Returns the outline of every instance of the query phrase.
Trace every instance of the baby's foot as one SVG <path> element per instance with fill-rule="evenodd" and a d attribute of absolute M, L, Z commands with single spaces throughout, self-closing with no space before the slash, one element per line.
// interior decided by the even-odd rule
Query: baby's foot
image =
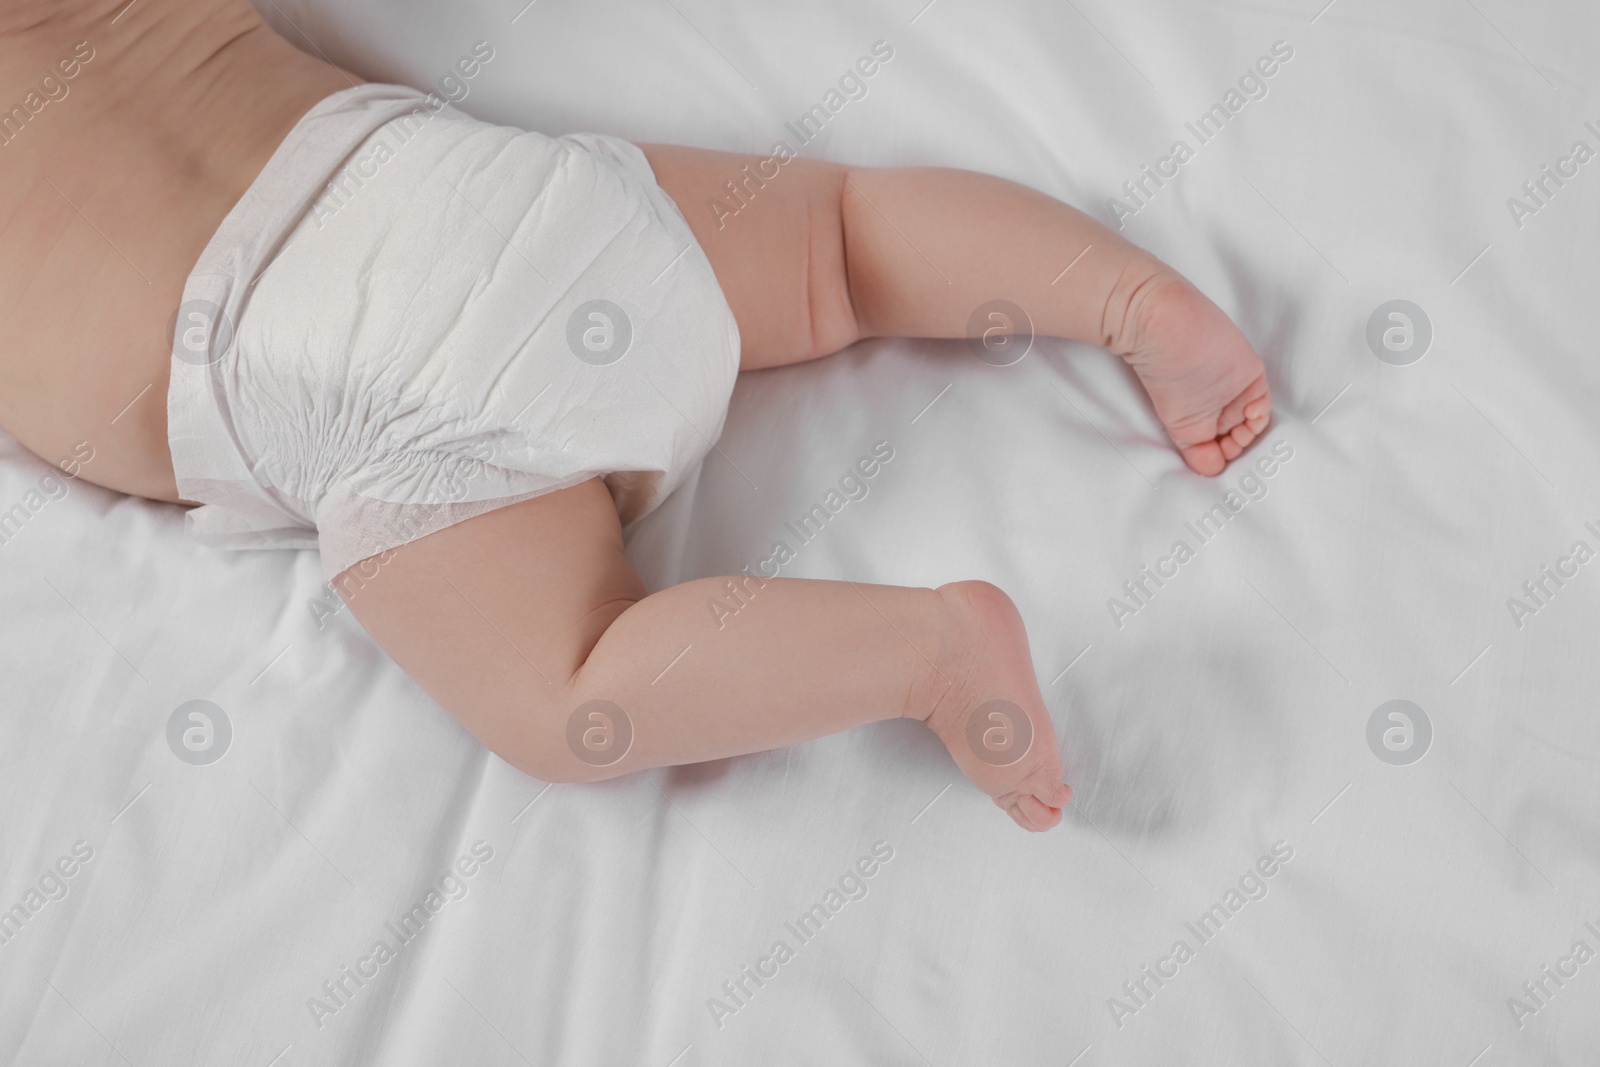
<path fill-rule="evenodd" d="M 1158 266 L 1120 302 L 1122 314 L 1108 325 L 1113 348 L 1138 374 L 1162 423 L 1188 466 L 1201 475 L 1215 476 L 1254 442 L 1270 420 L 1271 401 L 1263 365 L 1228 316 L 1179 274 Z"/>
<path fill-rule="evenodd" d="M 998 588 L 980 580 L 946 584 L 937 590 L 946 608 L 947 625 L 935 675 L 930 679 L 933 695 L 917 712 L 943 741 L 963 773 L 1026 830 L 1048 830 L 1061 820 L 1061 807 L 1071 801 L 1072 790 L 1061 781 L 1064 773 L 1054 731 L 1035 677 L 1023 622 L 1011 599 Z"/>

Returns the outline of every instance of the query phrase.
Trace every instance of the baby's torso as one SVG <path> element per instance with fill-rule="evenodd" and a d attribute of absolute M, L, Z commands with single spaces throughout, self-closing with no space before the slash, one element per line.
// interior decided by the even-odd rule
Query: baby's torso
<path fill-rule="evenodd" d="M 4 344 L 0 344 L 0 425 L 49 463 L 76 456 L 79 476 L 116 490 L 162 500 L 178 500 L 166 435 L 166 404 L 174 319 L 186 278 L 209 238 L 298 116 L 324 95 L 350 84 L 331 70 L 268 84 L 257 103 L 232 122 L 219 122 L 215 106 L 186 106 L 186 99 L 202 99 L 199 87 L 175 90 L 137 73 L 110 36 L 79 46 L 73 41 L 4 50 L 0 78 L 0 307 L 6 308 Z"/>
<path fill-rule="evenodd" d="M 171 344 L 166 321 L 178 302 L 188 268 L 228 208 L 220 199 L 200 193 L 173 162 L 102 141 L 102 147 L 119 161 L 114 178 L 70 145 L 48 144 L 43 130 L 28 146 L 46 166 L 24 166 L 4 157 L 25 152 L 17 142 L 0 151 L 0 302 L 8 308 L 6 343 L 0 350 L 0 423 L 36 454 L 53 462 L 85 441 L 94 458 L 81 470 L 84 478 L 121 491 L 170 500 L 176 498 L 165 441 L 165 395 Z"/>

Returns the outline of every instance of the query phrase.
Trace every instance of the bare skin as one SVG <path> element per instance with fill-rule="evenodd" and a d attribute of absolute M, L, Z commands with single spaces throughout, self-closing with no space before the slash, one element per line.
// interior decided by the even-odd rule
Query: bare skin
<path fill-rule="evenodd" d="M 0 9 L 0 109 L 19 104 L 82 41 L 93 51 L 59 100 L 51 100 L 0 147 L 0 304 L 8 330 L 0 354 L 0 424 L 46 461 L 55 462 L 85 440 L 95 453 L 80 476 L 111 489 L 164 501 L 178 500 L 167 444 L 165 399 L 172 348 L 170 323 L 187 276 L 211 235 L 300 116 L 323 97 L 361 81 L 302 53 L 275 34 L 245 2 L 142 0 L 118 18 L 127 0 L 8 0 Z"/>
<path fill-rule="evenodd" d="M 962 581 L 934 589 L 735 576 L 748 606 L 719 625 L 705 606 L 729 579 L 703 578 L 649 594 L 627 559 L 612 498 L 598 478 L 454 525 L 348 570 L 335 581 L 363 626 L 414 679 L 494 752 L 526 773 L 551 781 L 581 781 L 770 749 L 890 717 L 919 718 L 939 735 L 964 773 L 1027 830 L 1056 825 L 1071 794 L 1015 605 L 991 584 Z M 0 356 L 0 422 L 42 457 L 55 460 L 86 439 L 97 453 L 81 476 L 118 491 L 177 502 L 164 416 L 172 311 L 202 246 L 296 120 L 319 99 L 359 81 L 278 39 L 243 0 L 56 1 L 13 4 L 0 18 L 0 102 L 22 98 L 41 74 L 87 39 L 95 51 L 62 100 L 49 103 L 0 153 L 0 305 L 10 308 L 11 344 Z M 1077 211 L 1027 187 L 970 172 L 929 168 L 862 168 L 794 159 L 722 227 L 702 205 L 757 158 L 668 145 L 642 145 L 661 186 L 682 207 L 726 294 L 743 335 L 742 369 L 755 370 L 819 358 L 869 336 L 964 337 L 972 310 L 998 296 L 1026 308 L 1037 332 L 1105 345 L 1135 368 L 1183 459 L 1199 474 L 1216 475 L 1256 439 L 1271 415 L 1264 369 L 1228 317 L 1176 273 Z M 621 729 L 632 741 L 604 759 L 571 738 Z"/>

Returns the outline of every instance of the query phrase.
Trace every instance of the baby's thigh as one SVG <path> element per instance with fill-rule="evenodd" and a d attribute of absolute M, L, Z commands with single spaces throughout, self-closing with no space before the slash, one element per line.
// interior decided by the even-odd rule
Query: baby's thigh
<path fill-rule="evenodd" d="M 848 169 L 839 164 L 796 158 L 781 162 L 775 157 L 734 154 L 680 146 L 641 144 L 657 181 L 679 207 L 708 258 L 738 323 L 742 348 L 742 369 L 757 369 L 816 358 L 846 347 L 860 337 L 850 300 L 840 204 Z"/>
<path fill-rule="evenodd" d="M 597 478 L 463 521 L 353 566 L 333 580 L 360 623 L 401 668 L 495 752 L 513 750 L 532 715 L 561 706 L 569 680 L 615 617 L 646 594 L 642 581 L 625 556 L 617 512 L 605 484 Z"/>

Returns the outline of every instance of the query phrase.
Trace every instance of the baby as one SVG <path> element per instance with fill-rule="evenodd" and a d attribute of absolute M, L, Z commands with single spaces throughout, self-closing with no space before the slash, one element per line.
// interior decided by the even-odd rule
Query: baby
<path fill-rule="evenodd" d="M 1215 476 L 1265 429 L 1271 405 L 1263 367 L 1229 319 L 1180 275 L 1069 206 L 1011 182 L 955 169 L 858 167 L 792 158 L 777 177 L 763 158 L 586 135 L 554 138 L 471 120 L 436 94 L 364 82 L 280 39 L 244 0 L 10 0 L 0 12 L 0 280 L 9 328 L 0 364 L 0 423 L 43 458 L 93 453 L 80 476 L 117 491 L 188 506 L 190 534 L 219 547 L 313 546 L 356 618 L 407 673 L 503 760 L 542 780 L 574 782 L 764 750 L 891 717 L 916 717 L 938 734 L 963 772 L 1027 830 L 1052 828 L 1071 796 L 1018 611 L 1001 589 L 973 580 L 930 589 L 735 575 L 738 622 L 721 627 L 705 605 L 728 592 L 729 576 L 707 577 L 649 594 L 623 553 L 622 527 L 656 506 L 715 445 L 737 372 L 814 360 L 872 336 L 965 337 L 974 314 L 998 299 L 1023 308 L 1038 332 L 1107 346 L 1134 368 L 1186 464 Z M 478 76 L 494 49 L 478 44 L 458 63 L 460 78 Z M 977 317 L 1003 340 L 1015 316 Z M 735 221 L 705 205 L 747 200 Z"/>

